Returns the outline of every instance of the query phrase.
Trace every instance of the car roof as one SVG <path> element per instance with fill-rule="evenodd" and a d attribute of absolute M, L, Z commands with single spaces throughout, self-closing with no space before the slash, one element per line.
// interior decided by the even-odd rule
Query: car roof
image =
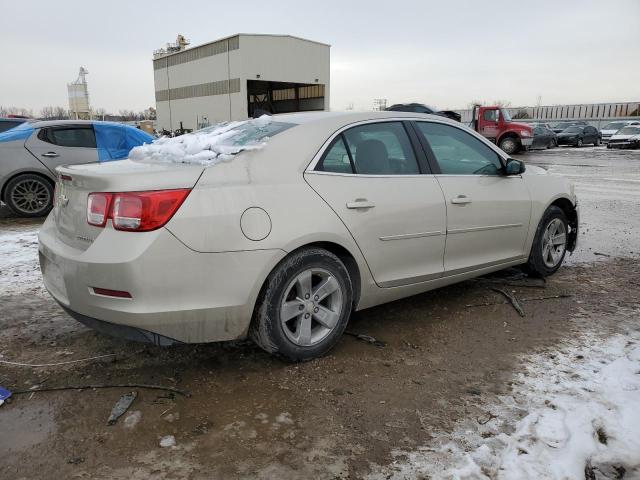
<path fill-rule="evenodd" d="M 342 112 L 338 111 L 324 112 L 311 112 L 280 114 L 273 115 L 273 120 L 297 124 L 301 125 L 331 121 L 347 124 L 361 121 L 390 118 L 423 119 L 434 119 L 440 121 L 446 120 L 446 118 L 438 115 L 424 114 L 412 112 L 388 111 L 368 111 L 362 112 L 346 111 Z M 453 124 L 459 124 L 459 122 L 449 120 Z"/>

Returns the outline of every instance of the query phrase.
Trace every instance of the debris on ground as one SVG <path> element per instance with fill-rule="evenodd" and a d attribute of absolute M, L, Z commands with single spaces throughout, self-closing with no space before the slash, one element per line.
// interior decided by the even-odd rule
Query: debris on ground
<path fill-rule="evenodd" d="M 35 388 L 27 390 L 14 391 L 13 394 L 23 394 L 37 392 L 46 392 L 70 390 L 85 390 L 94 389 L 117 388 L 137 388 L 146 389 L 163 390 L 165 391 L 179 394 L 185 397 L 190 397 L 191 395 L 189 392 L 172 387 L 158 385 L 144 384 L 130 383 L 128 384 L 96 384 L 90 385 L 70 386 Z"/>
<path fill-rule="evenodd" d="M 12 394 L 13 393 L 8 390 L 3 388 L 4 387 L 0 387 L 0 407 L 4 402 L 4 401 L 10 397 L 11 397 Z"/>
<path fill-rule="evenodd" d="M 511 293 L 506 290 L 492 286 L 491 290 L 499 293 L 506 297 L 509 302 L 522 318 L 525 316 L 524 310 L 522 308 L 516 297 Z"/>
<path fill-rule="evenodd" d="M 132 391 L 122 395 L 113 407 L 110 415 L 107 422 L 108 425 L 113 425 L 117 422 L 118 418 L 124 414 L 131 405 L 137 396 L 137 391 Z"/>
<path fill-rule="evenodd" d="M 345 331 L 345 334 L 352 336 L 358 339 L 367 343 L 372 344 L 379 347 L 384 347 L 387 345 L 386 342 L 377 339 L 369 335 L 355 332 Z"/>
<path fill-rule="evenodd" d="M 110 357 L 114 357 L 117 355 L 114 353 L 110 354 L 107 354 L 80 359 L 61 362 L 50 363 L 36 364 L 24 363 L 8 361 L 4 360 L 0 360 L 0 364 L 15 366 L 30 367 L 46 367 L 59 366 L 88 361 Z"/>
<path fill-rule="evenodd" d="M 172 435 L 169 435 L 162 437 L 160 441 L 160 447 L 164 448 L 168 448 L 176 446 L 176 441 L 174 436 Z"/>
<path fill-rule="evenodd" d="M 124 427 L 129 429 L 133 429 L 140 421 L 142 417 L 142 412 L 138 410 L 129 413 L 125 418 L 123 422 Z"/>

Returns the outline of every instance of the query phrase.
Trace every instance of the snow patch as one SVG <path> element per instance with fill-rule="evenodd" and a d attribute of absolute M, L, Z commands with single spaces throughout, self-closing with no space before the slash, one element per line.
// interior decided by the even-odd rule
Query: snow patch
<path fill-rule="evenodd" d="M 598 478 L 640 478 L 640 331 L 633 325 L 626 334 L 613 336 L 603 341 L 599 335 L 587 334 L 564 342 L 557 351 L 539 353 L 523 358 L 521 373 L 516 375 L 512 394 L 480 406 L 496 417 L 482 426 L 474 418 L 460 422 L 454 432 L 438 434 L 431 445 L 412 452 L 396 451 L 397 462 L 370 475 L 372 479 L 393 479 L 418 478 L 422 475 L 432 479 L 493 479 L 514 480 L 540 478 L 557 479 Z"/>
<path fill-rule="evenodd" d="M 271 122 L 271 117 L 266 114 L 256 119 L 224 123 L 195 132 L 176 137 L 163 137 L 149 144 L 134 147 L 129 154 L 130 160 L 146 162 L 185 163 L 211 166 L 223 161 L 228 161 L 241 151 L 254 150 L 263 148 L 268 141 L 267 128 Z M 260 135 L 260 131 L 264 131 L 264 135 Z"/>
<path fill-rule="evenodd" d="M 35 290 L 44 291 L 38 259 L 38 237 L 37 226 L 32 229 L 20 231 L 5 230 L 0 232 L 0 295 L 12 295 L 21 294 Z"/>

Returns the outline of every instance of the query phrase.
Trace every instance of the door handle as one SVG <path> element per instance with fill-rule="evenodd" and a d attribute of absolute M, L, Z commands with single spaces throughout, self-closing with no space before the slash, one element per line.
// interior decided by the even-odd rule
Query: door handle
<path fill-rule="evenodd" d="M 452 198 L 451 201 L 452 204 L 456 204 L 461 205 L 472 203 L 472 202 L 471 198 L 470 198 L 465 195 L 459 195 L 455 198 Z"/>
<path fill-rule="evenodd" d="M 60 157 L 58 156 L 60 155 L 54 152 L 49 152 L 42 154 L 43 157 L 52 158 Z"/>
<path fill-rule="evenodd" d="M 366 199 L 359 198 L 351 202 L 346 202 L 346 207 L 349 209 L 367 209 L 375 207 L 374 203 L 369 201 Z"/>

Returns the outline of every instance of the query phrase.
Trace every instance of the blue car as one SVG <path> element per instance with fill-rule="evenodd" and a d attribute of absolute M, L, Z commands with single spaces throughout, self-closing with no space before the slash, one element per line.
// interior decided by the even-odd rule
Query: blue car
<path fill-rule="evenodd" d="M 152 142 L 154 138 L 142 130 L 126 125 L 109 122 L 61 120 L 57 121 L 28 121 L 0 134 L 0 199 L 19 216 L 30 217 L 44 216 L 52 209 L 56 177 L 55 168 L 60 165 L 79 164 L 117 160 L 126 158 L 133 147 Z"/>

